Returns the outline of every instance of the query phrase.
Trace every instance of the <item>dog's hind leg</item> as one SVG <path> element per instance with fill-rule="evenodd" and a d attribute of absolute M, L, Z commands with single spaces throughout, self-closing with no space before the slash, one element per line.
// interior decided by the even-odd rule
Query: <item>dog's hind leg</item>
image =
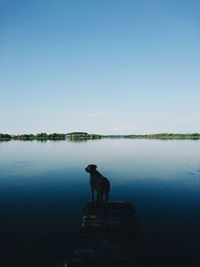
<path fill-rule="evenodd" d="M 105 195 L 105 202 L 108 202 L 109 198 L 109 192 L 106 192 Z"/>
<path fill-rule="evenodd" d="M 101 192 L 97 192 L 97 204 L 102 204 L 103 202 L 103 193 Z"/>
<path fill-rule="evenodd" d="M 100 204 L 104 203 L 103 202 L 103 193 L 102 192 L 98 195 L 100 195 L 99 198 Z"/>

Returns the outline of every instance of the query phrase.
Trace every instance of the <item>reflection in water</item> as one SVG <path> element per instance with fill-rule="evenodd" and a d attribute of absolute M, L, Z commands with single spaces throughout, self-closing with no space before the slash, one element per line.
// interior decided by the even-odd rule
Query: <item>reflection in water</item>
<path fill-rule="evenodd" d="M 84 138 L 74 137 L 67 137 L 67 141 L 72 142 L 87 142 L 88 140 L 92 140 L 87 138 L 82 137 Z"/>
<path fill-rule="evenodd" d="M 91 141 L 89 142 L 93 141 L 97 141 L 101 139 L 102 138 L 95 138 L 81 137 L 71 136 L 67 136 L 67 139 L 66 140 L 70 142 L 84 142 Z"/>
<path fill-rule="evenodd" d="M 194 266 L 199 259 L 198 252 L 200 237 L 199 229 L 200 219 L 200 179 L 199 175 L 200 165 L 200 141 L 185 140 L 171 141 L 123 139 L 98 139 L 85 142 L 49 141 L 44 143 L 36 141 L 27 142 L 13 141 L 0 143 L 0 201 L 1 223 L 0 231 L 1 239 L 1 250 L 7 250 L 4 254 L 9 266 L 17 262 L 28 266 L 26 262 L 32 262 L 33 266 L 45 266 L 46 262 L 53 266 L 68 253 L 70 254 L 73 242 L 79 228 L 83 205 L 90 197 L 89 178 L 83 169 L 89 162 L 94 162 L 105 176 L 109 178 L 112 185 L 112 190 L 110 196 L 110 201 L 124 200 L 134 203 L 144 236 L 145 240 L 142 252 L 148 255 L 147 259 L 151 259 L 149 266 Z M 0 266 L 7 266 L 0 261 Z"/>

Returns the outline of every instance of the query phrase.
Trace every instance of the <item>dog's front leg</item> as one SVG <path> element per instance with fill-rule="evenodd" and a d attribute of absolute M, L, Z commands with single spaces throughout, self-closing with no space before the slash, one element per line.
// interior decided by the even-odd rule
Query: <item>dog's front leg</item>
<path fill-rule="evenodd" d="M 94 202 L 94 190 L 91 186 L 92 198 L 92 202 Z"/>
<path fill-rule="evenodd" d="M 97 199 L 96 203 L 98 204 L 102 204 L 103 202 L 103 194 L 102 193 L 98 191 L 97 194 Z"/>

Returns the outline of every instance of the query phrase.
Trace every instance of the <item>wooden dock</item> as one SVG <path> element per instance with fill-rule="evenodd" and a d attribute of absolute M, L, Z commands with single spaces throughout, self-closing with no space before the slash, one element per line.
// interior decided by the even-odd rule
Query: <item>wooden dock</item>
<path fill-rule="evenodd" d="M 71 260 L 64 267 L 80 267 L 84 266 L 91 267 L 101 266 L 108 267 L 130 267 L 134 266 L 135 257 L 134 256 L 137 250 L 138 245 L 142 238 L 138 223 L 136 219 L 135 210 L 133 206 L 130 202 L 111 202 L 100 205 L 96 205 L 89 201 L 85 209 L 84 207 L 79 239 L 78 237 L 75 248 Z"/>

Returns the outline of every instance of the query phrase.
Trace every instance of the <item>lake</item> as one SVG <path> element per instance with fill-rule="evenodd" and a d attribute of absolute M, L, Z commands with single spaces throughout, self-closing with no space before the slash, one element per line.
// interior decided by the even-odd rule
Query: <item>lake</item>
<path fill-rule="evenodd" d="M 146 256 L 147 266 L 200 266 L 199 258 L 200 226 L 200 140 L 161 140 L 139 139 L 100 139 L 77 142 L 63 141 L 16 141 L 0 142 L 0 210 L 1 218 L 0 222 L 1 248 L 5 257 L 0 259 L 0 266 L 54 266 L 70 254 L 80 225 L 82 210 L 91 196 L 89 184 L 89 175 L 85 171 L 85 167 L 89 164 L 97 164 L 99 172 L 109 179 L 111 183 L 111 200 L 131 201 L 135 208 L 138 221 L 144 237 L 143 249 Z"/>

